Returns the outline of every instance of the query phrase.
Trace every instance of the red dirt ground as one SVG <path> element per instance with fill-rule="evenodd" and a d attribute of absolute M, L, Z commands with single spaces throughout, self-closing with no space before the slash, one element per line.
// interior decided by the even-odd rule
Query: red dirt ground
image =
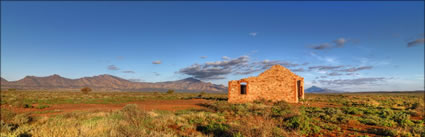
<path fill-rule="evenodd" d="M 62 104 L 48 105 L 51 107 L 45 109 L 27 108 L 19 108 L 6 106 L 2 105 L 1 108 L 7 108 L 17 113 L 43 111 L 60 111 L 56 112 L 37 114 L 33 114 L 36 116 L 47 116 L 69 112 L 78 111 L 110 111 L 122 109 L 125 105 L 130 104 L 137 104 L 140 109 L 148 111 L 155 110 L 163 110 L 172 111 L 190 109 L 201 109 L 205 108 L 199 105 L 200 104 L 211 102 L 203 99 L 192 99 L 190 100 L 147 100 L 143 101 L 131 102 L 119 104 Z M 37 104 L 32 105 L 36 106 Z"/>

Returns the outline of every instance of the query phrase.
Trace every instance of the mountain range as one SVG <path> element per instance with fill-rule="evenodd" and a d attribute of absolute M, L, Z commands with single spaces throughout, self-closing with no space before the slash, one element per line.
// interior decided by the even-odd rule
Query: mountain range
<path fill-rule="evenodd" d="M 50 76 L 45 77 L 27 76 L 25 78 L 15 81 L 8 81 L 2 78 L 1 79 L 1 89 L 8 89 L 13 88 L 19 90 L 78 90 L 84 87 L 89 87 L 96 91 L 166 91 L 170 89 L 177 91 L 196 92 L 201 92 L 201 91 L 217 93 L 222 93 L 226 92 L 227 88 L 226 86 L 213 84 L 209 82 L 204 82 L 200 80 L 193 78 L 188 78 L 174 81 L 158 82 L 153 83 L 151 82 L 135 82 L 131 81 L 118 77 L 110 75 L 105 74 L 91 77 L 85 77 L 77 79 L 73 79 L 65 78 L 55 74 Z"/>
<path fill-rule="evenodd" d="M 315 86 L 313 86 L 307 89 L 305 89 L 305 92 L 308 93 L 336 93 L 340 91 L 331 90 L 331 89 L 322 88 Z"/>

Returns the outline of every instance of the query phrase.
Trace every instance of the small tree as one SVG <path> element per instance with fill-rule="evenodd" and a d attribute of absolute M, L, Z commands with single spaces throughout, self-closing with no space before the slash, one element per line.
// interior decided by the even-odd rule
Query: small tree
<path fill-rule="evenodd" d="M 152 93 L 155 95 L 159 95 L 159 92 L 155 91 L 157 92 Z"/>
<path fill-rule="evenodd" d="M 92 89 L 88 87 L 85 87 L 81 89 L 81 92 L 85 94 L 87 94 L 92 91 Z"/>
<path fill-rule="evenodd" d="M 206 94 L 206 93 L 204 91 L 200 92 L 201 93 L 197 96 L 201 98 Z"/>
<path fill-rule="evenodd" d="M 167 91 L 167 94 L 172 94 L 176 91 L 170 89 L 170 90 Z"/>

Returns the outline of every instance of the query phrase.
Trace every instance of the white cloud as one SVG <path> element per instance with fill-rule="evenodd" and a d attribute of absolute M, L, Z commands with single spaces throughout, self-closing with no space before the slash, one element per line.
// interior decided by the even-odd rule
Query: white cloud
<path fill-rule="evenodd" d="M 159 60 L 155 60 L 157 61 L 153 61 L 152 64 L 159 64 L 163 63 Z"/>
<path fill-rule="evenodd" d="M 222 59 L 225 60 L 229 60 L 230 58 L 231 57 L 223 56 Z"/>
<path fill-rule="evenodd" d="M 338 62 L 336 58 L 332 57 L 321 56 L 316 54 L 313 52 L 311 52 L 310 55 L 318 60 L 323 61 L 327 63 L 334 64 L 338 64 Z"/>
<path fill-rule="evenodd" d="M 110 65 L 106 68 L 109 70 L 115 70 L 113 71 L 117 70 L 121 69 L 114 65 Z"/>
<path fill-rule="evenodd" d="M 337 47 L 343 47 L 347 41 L 345 38 L 338 38 L 340 39 L 334 40 L 334 44 L 335 43 Z"/>
<path fill-rule="evenodd" d="M 251 36 L 254 37 L 257 35 L 257 32 L 251 32 L 247 34 Z"/>

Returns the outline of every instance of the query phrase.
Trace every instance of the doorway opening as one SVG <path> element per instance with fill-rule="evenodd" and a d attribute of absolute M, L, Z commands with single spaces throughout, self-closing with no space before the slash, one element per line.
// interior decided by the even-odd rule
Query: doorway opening
<path fill-rule="evenodd" d="M 301 99 L 303 95 L 302 89 L 301 82 L 299 79 L 297 82 L 297 89 L 298 95 L 298 99 Z"/>

